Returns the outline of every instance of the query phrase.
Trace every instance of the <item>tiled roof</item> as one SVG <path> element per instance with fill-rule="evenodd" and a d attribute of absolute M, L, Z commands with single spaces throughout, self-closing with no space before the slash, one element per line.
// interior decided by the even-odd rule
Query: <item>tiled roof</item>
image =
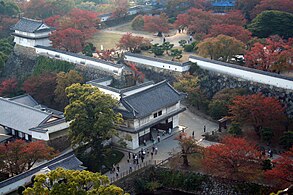
<path fill-rule="evenodd" d="M 81 166 L 83 164 L 74 154 L 66 158 L 61 160 L 62 161 L 56 162 L 56 163 L 49 166 L 47 167 L 51 170 L 54 170 L 58 168 L 59 167 L 61 167 L 68 170 L 82 170 L 86 169 L 85 167 Z"/>
<path fill-rule="evenodd" d="M 28 130 L 31 128 L 37 127 L 52 116 L 52 114 L 50 114 L 29 106 L 0 97 L 0 124 L 18 130 L 25 131 L 23 130 Z"/>
<path fill-rule="evenodd" d="M 166 107 L 176 104 L 177 102 L 185 97 L 185 94 L 181 93 L 177 91 L 169 84 L 165 81 L 163 81 L 147 89 L 131 95 L 124 97 L 123 96 L 120 100 L 124 107 L 128 110 L 130 115 L 135 118 L 141 118 L 149 115 L 153 113 L 154 112 Z"/>
<path fill-rule="evenodd" d="M 18 30 L 20 31 L 32 33 L 38 31 L 51 31 L 53 28 L 48 27 L 50 28 L 39 29 L 44 23 L 40 20 L 35 20 L 22 17 L 12 28 L 12 30 Z M 46 23 L 45 25 L 47 26 Z"/>
<path fill-rule="evenodd" d="M 293 81 L 293 78 L 291 77 L 286 76 L 275 73 L 270 72 L 266 71 L 258 70 L 259 69 L 250 68 L 238 65 L 227 63 L 219 61 L 209 59 L 201 57 L 195 56 L 192 56 L 188 57 L 196 60 L 200 60 L 203 61 L 217 64 L 228 67 L 242 70 L 256 73 L 265 75 L 274 77 L 288 80 Z"/>
<path fill-rule="evenodd" d="M 23 95 L 18 96 L 11 98 L 9 98 L 9 100 L 22 104 L 32 107 L 34 107 L 38 105 L 38 104 L 35 99 L 33 99 L 29 94 L 25 94 Z"/>

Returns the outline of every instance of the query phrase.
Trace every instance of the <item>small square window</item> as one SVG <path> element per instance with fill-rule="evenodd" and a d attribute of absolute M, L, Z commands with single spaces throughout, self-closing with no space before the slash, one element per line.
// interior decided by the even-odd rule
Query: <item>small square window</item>
<path fill-rule="evenodd" d="M 158 114 L 158 116 L 161 116 L 162 115 L 162 111 L 159 111 Z"/>
<path fill-rule="evenodd" d="M 157 113 L 155 113 L 154 116 L 155 119 L 157 117 Z"/>

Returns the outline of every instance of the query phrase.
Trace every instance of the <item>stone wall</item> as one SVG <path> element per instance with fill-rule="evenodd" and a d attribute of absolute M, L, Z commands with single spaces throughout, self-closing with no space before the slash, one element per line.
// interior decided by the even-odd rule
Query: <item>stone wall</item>
<path fill-rule="evenodd" d="M 33 69 L 36 63 L 36 57 L 35 50 L 32 48 L 25 47 L 17 45 L 15 45 L 14 50 L 10 55 L 7 61 L 1 74 L 2 79 L 14 77 L 18 79 L 18 80 L 22 80 L 24 79 L 28 76 L 32 74 Z"/>
<path fill-rule="evenodd" d="M 205 90 L 208 97 L 211 98 L 217 92 L 225 88 L 244 88 L 251 92 L 252 93 L 259 93 L 259 92 L 269 97 L 274 97 L 281 101 L 280 102 L 286 106 L 286 111 L 287 115 L 291 118 L 293 117 L 293 91 L 291 90 L 279 88 L 270 85 L 262 84 L 241 79 L 223 74 L 218 73 L 210 71 L 204 71 L 201 75 L 202 79 L 201 83 L 201 87 Z"/>

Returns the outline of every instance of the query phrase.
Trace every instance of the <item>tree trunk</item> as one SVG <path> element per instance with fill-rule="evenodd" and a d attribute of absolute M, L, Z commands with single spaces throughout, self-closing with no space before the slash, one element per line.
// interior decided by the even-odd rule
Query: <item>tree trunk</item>
<path fill-rule="evenodd" d="M 187 154 L 182 154 L 183 161 L 183 165 L 184 167 L 188 167 L 189 166 L 188 157 L 187 159 Z"/>

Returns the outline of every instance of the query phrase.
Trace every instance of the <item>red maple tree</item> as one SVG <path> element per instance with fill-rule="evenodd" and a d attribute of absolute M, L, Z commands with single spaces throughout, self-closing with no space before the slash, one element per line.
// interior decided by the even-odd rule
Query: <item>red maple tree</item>
<path fill-rule="evenodd" d="M 240 10 L 233 10 L 229 12 L 224 15 L 217 16 L 218 23 L 223 24 L 230 25 L 243 26 L 245 25 L 247 21 L 244 17 Z"/>
<path fill-rule="evenodd" d="M 259 93 L 257 94 L 242 96 L 236 96 L 232 103 L 229 107 L 229 111 L 232 120 L 240 123 L 241 124 L 252 125 L 258 134 L 262 128 L 268 127 L 266 128 L 271 128 L 275 130 L 279 130 L 282 129 L 282 124 L 286 119 L 285 113 L 285 109 L 278 100 L 272 97 L 266 97 Z M 279 134 L 277 131 L 275 135 Z"/>
<path fill-rule="evenodd" d="M 36 162 L 44 160 L 47 160 L 53 157 L 55 152 L 54 152 L 53 148 L 49 147 L 42 141 L 31 142 L 27 143 L 26 141 L 22 140 L 15 140 L 17 141 L 6 143 L 8 144 L 0 144 L 0 161 L 1 166 L 0 168 L 1 172 L 7 173 L 11 176 L 13 176 L 21 173 L 25 171 L 30 169 Z"/>
<path fill-rule="evenodd" d="M 134 63 L 130 63 L 128 64 L 127 64 L 134 73 L 134 80 L 139 82 L 142 83 L 143 83 L 145 75 L 140 71 L 138 69 Z"/>
<path fill-rule="evenodd" d="M 83 32 L 74 28 L 66 28 L 68 29 L 54 31 L 50 36 L 49 40 L 50 39 L 54 48 L 63 49 L 67 51 L 74 52 L 79 53 L 77 52 L 81 52 L 85 45 L 86 37 L 85 37 Z"/>
<path fill-rule="evenodd" d="M 272 170 L 267 170 L 265 173 L 265 175 L 267 179 L 269 182 L 274 184 L 280 188 L 286 188 L 290 186 L 293 182 L 293 145 L 289 150 L 281 154 L 280 157 L 272 161 L 273 165 L 274 165 Z"/>
<path fill-rule="evenodd" d="M 54 107 L 55 104 L 54 99 L 55 96 L 54 93 L 56 86 L 56 74 L 50 73 L 44 73 L 38 76 L 32 76 L 25 80 L 22 89 L 34 97 L 37 101 L 38 102 L 45 105 L 49 107 Z"/>
<path fill-rule="evenodd" d="M 239 180 L 253 179 L 258 176 L 258 173 L 261 173 L 262 163 L 262 156 L 256 145 L 249 142 L 242 138 L 230 137 L 229 135 L 228 137 L 224 137 L 220 144 L 213 145 L 206 148 L 204 151 L 203 165 L 206 172 L 217 176 L 226 177 Z"/>
<path fill-rule="evenodd" d="M 243 42 L 243 43 L 247 43 L 251 38 L 251 32 L 247 30 L 240 26 L 235 25 L 217 24 L 216 25 L 212 25 L 209 31 L 209 33 L 206 37 L 206 38 L 211 37 L 215 37 L 221 34 L 233 37 Z"/>
<path fill-rule="evenodd" d="M 123 35 L 119 41 L 119 43 L 117 45 L 118 48 L 127 50 L 133 53 L 135 52 L 139 52 L 142 45 L 149 43 L 149 41 L 143 37 L 137 36 L 133 36 L 132 33 L 128 33 L 124 35 Z"/>
<path fill-rule="evenodd" d="M 293 51 L 291 38 L 287 41 L 281 39 L 281 38 L 277 36 L 273 36 L 268 38 L 267 38 L 264 44 L 257 42 L 256 42 L 250 50 L 251 51 L 246 52 L 245 57 L 244 55 L 245 61 L 245 66 L 262 70 L 266 71 L 277 72 L 289 70 L 293 70 L 293 65 L 291 62 L 293 58 Z"/>
<path fill-rule="evenodd" d="M 168 22 L 168 17 L 164 14 L 159 15 L 161 16 L 144 16 L 144 30 L 151 32 L 156 32 L 163 33 L 161 32 L 165 33 L 169 31 L 169 28 L 170 26 Z"/>
<path fill-rule="evenodd" d="M 18 90 L 18 83 L 16 79 L 14 78 L 9 78 L 11 79 L 7 79 L 1 82 L 0 87 L 0 96 L 8 97 L 12 97 L 12 96 L 16 95 L 16 94 Z"/>

